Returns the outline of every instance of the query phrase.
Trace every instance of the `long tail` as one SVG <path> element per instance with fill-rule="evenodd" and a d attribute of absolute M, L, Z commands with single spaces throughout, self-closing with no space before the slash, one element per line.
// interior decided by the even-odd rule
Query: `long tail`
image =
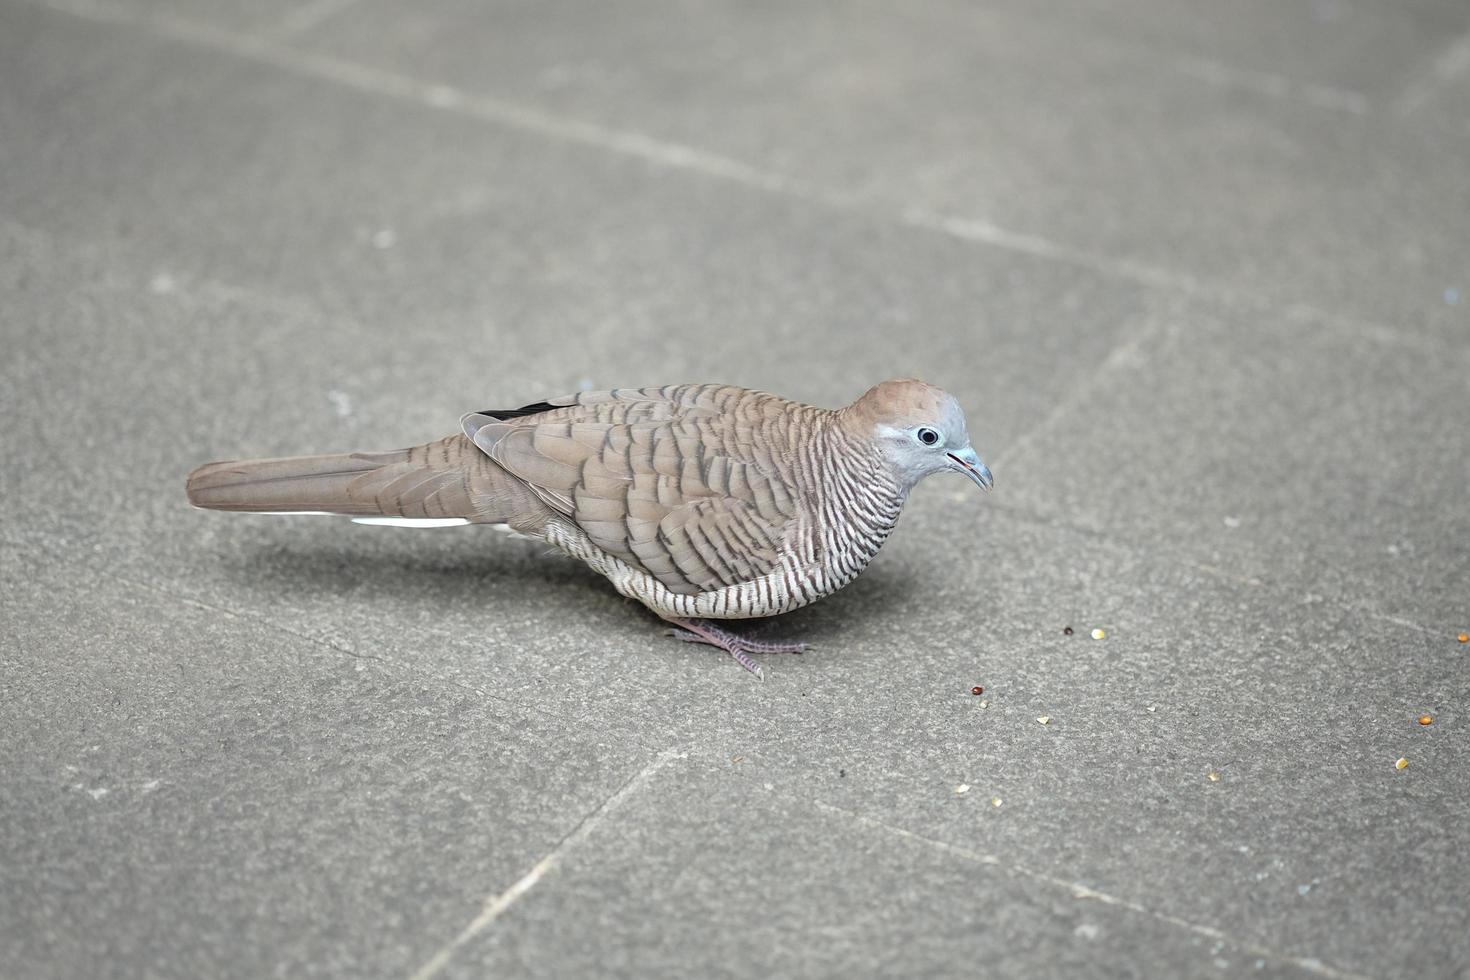
<path fill-rule="evenodd" d="M 193 471 L 187 479 L 188 499 L 195 506 L 208 509 L 266 513 L 321 513 L 369 517 L 402 518 L 421 523 L 518 523 L 521 516 L 530 516 L 538 504 L 524 486 L 490 460 L 461 434 L 422 446 L 390 452 L 341 454 L 209 463 Z"/>

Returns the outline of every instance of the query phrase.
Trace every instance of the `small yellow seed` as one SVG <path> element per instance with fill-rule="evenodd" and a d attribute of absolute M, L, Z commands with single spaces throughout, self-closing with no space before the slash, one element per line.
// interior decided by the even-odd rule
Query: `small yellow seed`
<path fill-rule="evenodd" d="M 1046 715 L 1038 716 L 1036 719 L 1040 724 L 1045 725 L 1049 724 L 1050 720 L 1050 716 Z"/>
<path fill-rule="evenodd" d="M 1432 724 L 1433 720 L 1432 716 L 1428 714 L 1423 714 L 1417 720 L 1419 725 L 1426 726 Z"/>
<path fill-rule="evenodd" d="M 1469 634 L 1463 632 L 1458 634 L 1457 638 L 1458 642 L 1463 643 L 1470 642 L 1470 634 Z"/>
<path fill-rule="evenodd" d="M 1396 761 L 1395 766 L 1396 769 L 1401 770 L 1405 769 L 1409 763 L 1407 759 L 1401 757 Z"/>
<path fill-rule="evenodd" d="M 1210 771 L 1207 775 L 1208 779 L 1213 782 L 1218 782 L 1221 777 L 1219 773 L 1215 771 Z"/>
<path fill-rule="evenodd" d="M 1101 640 L 1105 638 L 1106 634 L 1105 630 L 1098 628 L 1094 628 L 1091 633 L 1091 637 L 1095 640 Z"/>
<path fill-rule="evenodd" d="M 969 784 L 960 784 L 955 787 L 954 792 L 958 795 L 963 795 L 969 792 L 970 788 Z"/>
<path fill-rule="evenodd" d="M 1003 800 L 999 797 L 994 797 L 991 801 L 992 806 L 998 808 L 1002 805 Z"/>

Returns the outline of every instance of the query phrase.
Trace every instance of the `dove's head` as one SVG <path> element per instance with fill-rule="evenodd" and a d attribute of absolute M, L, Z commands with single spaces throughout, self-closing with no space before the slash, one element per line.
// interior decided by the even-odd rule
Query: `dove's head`
<path fill-rule="evenodd" d="M 861 433 L 876 444 L 902 483 L 910 487 L 929 474 L 948 471 L 961 472 L 984 489 L 990 489 L 993 483 L 992 475 L 971 445 L 963 412 L 955 398 L 942 390 L 919 380 L 903 379 L 885 381 L 873 387 L 849 407 L 845 414 Z"/>

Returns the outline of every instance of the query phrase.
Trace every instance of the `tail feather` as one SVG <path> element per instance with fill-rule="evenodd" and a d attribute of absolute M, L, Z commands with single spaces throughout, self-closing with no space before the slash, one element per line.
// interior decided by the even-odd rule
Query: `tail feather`
<path fill-rule="evenodd" d="M 188 500 L 195 506 L 214 510 L 272 513 L 310 512 L 369 517 L 400 517 L 424 520 L 458 518 L 474 522 L 505 522 L 518 516 L 504 504 L 515 505 L 525 494 L 510 477 L 460 434 L 435 443 L 395 452 L 355 453 L 209 463 L 191 472 L 187 481 Z"/>
<path fill-rule="evenodd" d="M 187 484 L 188 499 L 195 506 L 207 509 L 254 512 L 320 512 L 356 515 L 381 515 L 388 513 L 374 494 L 363 492 L 378 470 L 397 461 L 381 457 L 399 455 L 358 453 L 209 463 L 191 472 Z"/>

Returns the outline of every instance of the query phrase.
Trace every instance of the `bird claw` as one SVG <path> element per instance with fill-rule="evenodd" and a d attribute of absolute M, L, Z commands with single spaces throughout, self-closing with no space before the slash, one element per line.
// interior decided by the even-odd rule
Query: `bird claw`
<path fill-rule="evenodd" d="M 684 642 L 707 644 L 723 650 L 744 667 L 763 681 L 764 677 L 762 669 L 749 655 L 771 653 L 802 653 L 808 646 L 806 642 L 788 643 L 750 640 L 707 622 L 694 620 L 681 620 L 676 627 L 666 631 L 667 635 Z"/>
<path fill-rule="evenodd" d="M 764 677 L 762 668 L 757 664 L 745 653 L 737 648 L 728 651 L 733 658 L 744 668 L 755 675 L 757 679 L 763 682 Z"/>

